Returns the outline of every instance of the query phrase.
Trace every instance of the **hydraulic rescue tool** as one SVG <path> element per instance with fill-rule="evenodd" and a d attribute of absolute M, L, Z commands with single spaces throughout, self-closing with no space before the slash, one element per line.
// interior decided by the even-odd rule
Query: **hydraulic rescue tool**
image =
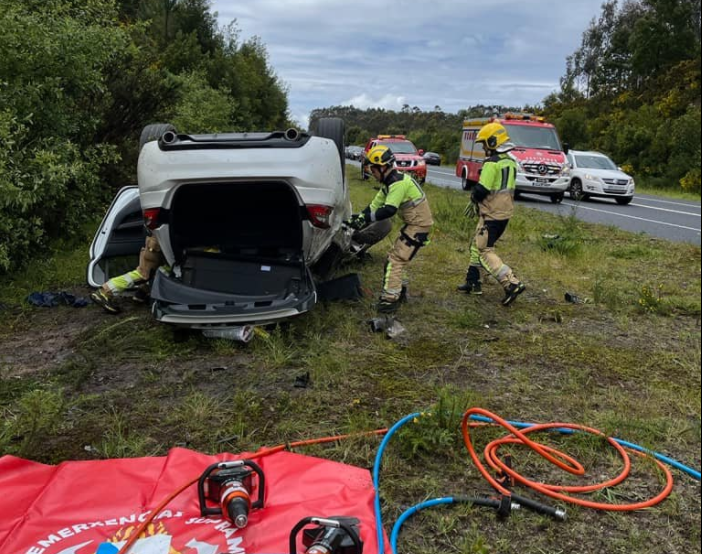
<path fill-rule="evenodd" d="M 251 509 L 259 509 L 264 507 L 265 477 L 260 467 L 251 460 L 235 460 L 237 461 L 220 462 L 209 466 L 198 480 L 198 493 L 201 516 L 223 515 L 228 519 L 239 529 L 246 527 Z M 258 491 L 258 499 L 252 502 L 252 494 L 255 487 Z M 213 507 L 207 505 L 208 501 L 217 505 Z"/>
<path fill-rule="evenodd" d="M 359 530 L 360 520 L 352 517 L 339 517 L 335 516 L 330 518 L 310 517 L 304 518 L 292 530 L 290 536 L 290 554 L 297 554 L 297 539 L 301 530 L 312 523 L 317 527 L 304 529 L 302 541 L 306 549 L 304 554 L 363 554 L 363 543 L 360 538 Z"/>

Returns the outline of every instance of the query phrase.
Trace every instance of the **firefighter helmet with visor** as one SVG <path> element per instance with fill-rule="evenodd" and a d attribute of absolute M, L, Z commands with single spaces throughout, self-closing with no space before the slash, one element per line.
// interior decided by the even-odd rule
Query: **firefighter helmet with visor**
<path fill-rule="evenodd" d="M 509 137 L 507 131 L 504 126 L 496 122 L 492 122 L 483 126 L 479 131 L 476 138 L 476 143 L 483 143 L 489 149 L 494 150 L 508 141 L 509 141 Z"/>
<path fill-rule="evenodd" d="M 377 145 L 369 150 L 366 155 L 366 163 L 371 165 L 380 166 L 393 166 L 395 161 L 395 157 L 389 147 L 382 145 Z"/>

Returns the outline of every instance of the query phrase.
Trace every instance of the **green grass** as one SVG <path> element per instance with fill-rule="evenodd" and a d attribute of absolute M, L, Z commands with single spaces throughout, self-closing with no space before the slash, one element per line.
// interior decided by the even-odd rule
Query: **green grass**
<path fill-rule="evenodd" d="M 410 412 L 432 412 L 399 432 L 388 448 L 382 471 L 383 510 L 388 529 L 405 508 L 430 497 L 490 492 L 466 454 L 458 428 L 463 411 L 479 405 L 513 420 L 579 422 L 653 449 L 693 466 L 700 464 L 700 249 L 519 207 L 496 250 L 529 287 L 511 309 L 500 306 L 501 288 L 485 277 L 483 297 L 460 295 L 454 289 L 464 278 L 473 224 L 462 217 L 466 193 L 426 186 L 436 222 L 431 242 L 410 265 L 411 299 L 399 312 L 408 333 L 393 341 L 371 333 L 365 321 L 373 316 L 384 260 L 393 236 L 371 249 L 371 260 L 342 268 L 338 273 L 357 272 L 374 295 L 355 303 L 319 304 L 312 312 L 255 337 L 248 345 L 193 336 L 177 341 L 169 327 L 155 323 L 146 309 L 123 302 L 124 313 L 114 318 L 95 308 L 32 309 L 23 300 L 33 290 L 68 290 L 84 295 L 88 242 L 59 246 L 20 273 L 0 279 L 0 384 L 0 451 L 49 463 L 72 459 L 162 455 L 176 445 L 206 452 L 242 452 L 291 441 L 387 427 Z M 458 506 L 429 510 L 408 520 L 400 539 L 400 552 L 433 553 L 593 552 L 647 554 L 700 552 L 700 485 L 676 471 L 674 496 L 659 507 L 636 514 L 600 513 L 573 506 L 564 524 L 522 510 L 503 523 L 483 509 Z M 587 436 L 559 437 L 548 434 L 538 438 L 570 453 L 587 465 L 589 481 L 617 472 L 619 461 L 601 440 Z M 304 452 L 364 467 L 372 466 L 379 439 L 361 437 Z M 622 487 L 599 494 L 601 498 L 637 498 L 656 494 L 661 485 L 657 468 L 636 459 L 633 474 Z M 534 478 L 573 482 L 519 447 L 511 447 L 517 467 Z M 376 194 L 371 182 L 361 182 L 352 171 L 350 181 L 354 207 L 361 209 Z M 483 427 L 474 432 L 479 448 L 500 433 Z M 295 388 L 296 376 L 310 374 L 309 388 Z M 565 291 L 589 301 L 582 304 L 566 303 Z"/>
<path fill-rule="evenodd" d="M 636 178 L 636 193 L 653 195 L 688 201 L 700 202 L 700 192 L 695 192 L 686 191 L 679 187 L 664 187 L 656 186 L 645 178 Z"/>

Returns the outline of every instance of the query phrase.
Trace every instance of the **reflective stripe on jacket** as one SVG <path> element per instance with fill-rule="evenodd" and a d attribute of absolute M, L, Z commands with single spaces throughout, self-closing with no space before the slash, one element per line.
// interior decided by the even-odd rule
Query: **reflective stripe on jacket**
<path fill-rule="evenodd" d="M 493 220 L 511 219 L 514 209 L 514 203 L 513 199 L 515 187 L 517 170 L 517 163 L 512 157 L 505 153 L 500 153 L 488 158 L 483 165 L 480 177 L 479 184 L 487 190 L 489 194 L 479 203 L 480 213 L 484 219 Z"/>
<path fill-rule="evenodd" d="M 409 174 L 403 174 L 402 178 L 390 184 L 383 184 L 370 205 L 370 209 L 373 213 L 380 208 L 387 205 L 396 207 L 401 218 L 406 224 L 427 227 L 433 225 L 433 220 L 426 196 L 420 185 Z"/>

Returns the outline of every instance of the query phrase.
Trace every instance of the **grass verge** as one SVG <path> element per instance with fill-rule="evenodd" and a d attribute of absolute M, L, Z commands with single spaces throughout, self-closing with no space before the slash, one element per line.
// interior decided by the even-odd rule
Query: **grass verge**
<path fill-rule="evenodd" d="M 194 336 L 176 339 L 168 327 L 154 323 L 146 309 L 124 303 L 124 313 L 114 318 L 94 307 L 33 309 L 22 300 L 33 290 L 60 289 L 88 295 L 83 284 L 88 244 L 59 248 L 21 273 L 0 281 L 0 451 L 50 463 L 64 460 L 164 454 L 175 445 L 207 452 L 238 452 L 300 439 L 383 428 L 411 412 L 431 410 L 435 417 L 422 418 L 399 434 L 388 449 L 382 474 L 383 510 L 388 527 L 405 508 L 429 497 L 489 492 L 464 451 L 458 430 L 459 415 L 470 406 L 482 406 L 515 421 L 576 421 L 661 452 L 700 469 L 700 249 L 519 207 L 497 250 L 529 288 L 510 309 L 500 307 L 501 287 L 485 278 L 483 297 L 468 297 L 453 290 L 464 278 L 472 227 L 462 216 L 466 193 L 426 186 L 437 224 L 431 242 L 410 265 L 411 298 L 399 315 L 408 332 L 394 342 L 370 332 L 365 322 L 374 314 L 372 296 L 356 303 L 320 304 L 313 311 L 243 345 Z M 425 554 L 522 552 L 681 553 L 700 552 L 700 485 L 678 473 L 673 497 L 659 507 L 635 514 L 604 514 L 574 507 L 566 523 L 556 523 L 525 511 L 501 523 L 490 513 L 465 506 L 426 511 L 409 521 L 400 539 L 401 551 Z M 617 472 L 617 463 L 600 441 L 547 437 L 587 464 L 591 480 Z M 372 465 L 378 439 L 360 438 L 307 452 L 363 467 Z M 625 486 L 603 496 L 633 499 L 655 493 L 661 487 L 656 469 L 639 462 Z M 339 273 L 358 272 L 366 286 L 377 293 L 390 237 L 372 249 L 369 261 L 340 269 Z M 566 479 L 519 448 L 512 449 L 517 467 L 550 482 Z M 354 206 L 362 207 L 375 194 L 370 184 L 356 179 L 353 171 L 350 181 Z M 309 388 L 295 388 L 296 376 L 310 374 Z M 496 432 L 487 428 L 477 436 L 481 445 Z M 576 305 L 565 301 L 566 291 L 585 301 Z"/>

